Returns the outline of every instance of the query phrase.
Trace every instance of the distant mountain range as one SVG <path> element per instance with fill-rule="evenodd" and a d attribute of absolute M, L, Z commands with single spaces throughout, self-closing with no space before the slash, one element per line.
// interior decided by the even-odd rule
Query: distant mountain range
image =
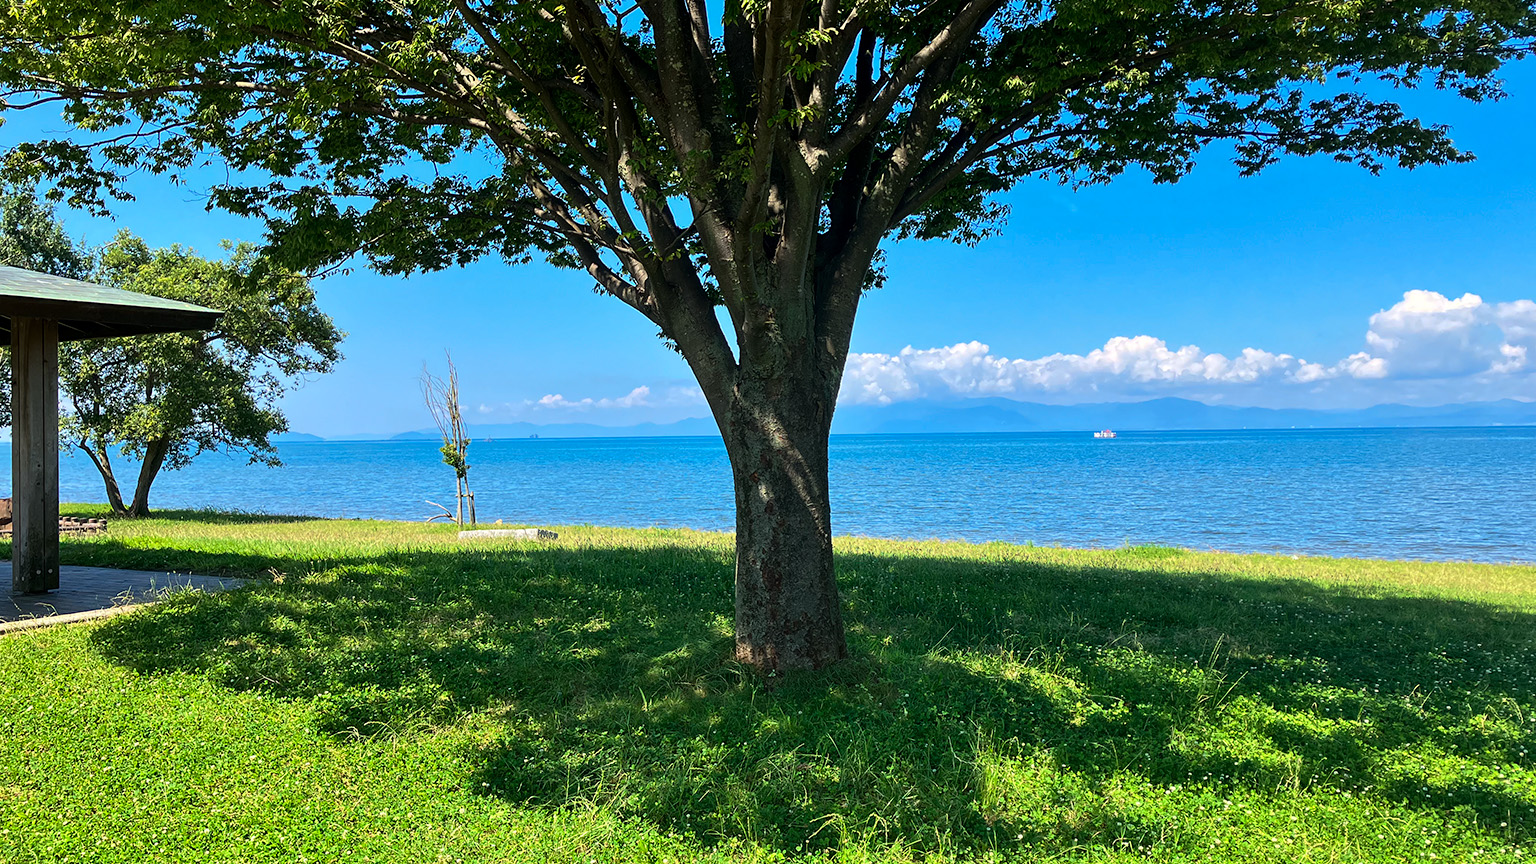
<path fill-rule="evenodd" d="M 1186 430 L 1530 425 L 1536 423 L 1536 403 L 1507 400 L 1426 407 L 1389 404 L 1354 410 L 1277 409 L 1210 405 L 1188 399 L 1166 398 L 1145 401 L 1067 405 L 1047 405 L 996 398 L 959 401 L 915 401 L 883 406 L 849 406 L 838 409 L 833 431 L 853 434 L 888 433 L 995 432 L 1058 431 L 1112 429 L 1157 431 Z"/>
<path fill-rule="evenodd" d="M 1281 409 L 1217 406 L 1180 398 L 1070 405 L 1048 405 L 996 398 L 955 401 L 913 401 L 884 406 L 844 406 L 837 410 L 833 434 L 893 434 L 1080 431 L 1104 429 L 1157 431 L 1189 430 L 1536 425 L 1536 402 L 1506 400 L 1425 407 L 1390 404 L 1350 410 Z M 542 424 L 526 423 L 471 425 L 469 431 L 474 439 L 711 436 L 718 434 L 712 419 L 692 418 L 666 424 L 646 423 L 627 426 L 606 426 L 582 423 Z M 394 435 L 351 435 L 325 439 L 303 433 L 288 433 L 274 438 L 279 442 L 334 440 L 437 440 L 436 430 L 415 430 Z"/>

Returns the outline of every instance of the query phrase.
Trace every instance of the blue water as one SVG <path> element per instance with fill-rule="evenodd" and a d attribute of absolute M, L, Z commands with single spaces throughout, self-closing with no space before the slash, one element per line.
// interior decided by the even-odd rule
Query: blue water
<path fill-rule="evenodd" d="M 840 534 L 886 537 L 994 540 L 1085 547 L 1153 543 L 1205 549 L 1443 560 L 1536 561 L 1536 427 L 1461 429 L 1295 430 L 1127 433 L 1107 442 L 1083 433 L 836 436 L 831 451 L 834 528 Z M 527 439 L 475 442 L 470 453 L 480 520 L 547 524 L 585 523 L 729 530 L 734 526 L 732 490 L 723 446 L 713 438 Z M 154 508 L 206 507 L 275 513 L 418 520 L 435 511 L 426 498 L 451 506 L 452 476 L 431 442 L 283 444 L 281 468 L 250 466 L 237 457 L 207 454 L 185 470 L 163 474 L 152 491 Z M 87 459 L 61 459 L 61 497 L 67 501 L 104 501 L 100 479 Z M 9 486 L 9 452 L 0 461 L 5 486 Z M 125 463 L 117 474 L 129 483 L 135 472 Z"/>

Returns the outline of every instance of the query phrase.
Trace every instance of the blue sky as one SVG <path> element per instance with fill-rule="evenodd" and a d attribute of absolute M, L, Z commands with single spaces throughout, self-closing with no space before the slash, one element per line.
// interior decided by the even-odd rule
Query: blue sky
<path fill-rule="evenodd" d="M 1474 164 L 1404 171 L 1389 167 L 1379 176 L 1321 159 L 1285 161 L 1256 178 L 1240 178 L 1219 150 L 1210 151 L 1193 174 L 1176 185 L 1157 186 L 1133 173 L 1108 186 L 1076 191 L 1042 182 L 1024 184 L 1007 197 L 1013 214 L 1003 233 L 973 249 L 934 242 L 890 246 L 888 284 L 864 300 L 844 400 L 869 403 L 991 395 L 1060 403 L 1175 395 L 1231 404 L 1343 407 L 1394 401 L 1428 404 L 1495 398 L 1536 399 L 1536 166 L 1528 146 L 1536 136 L 1536 64 L 1510 69 L 1508 100 L 1475 106 L 1436 92 L 1405 94 L 1404 102 L 1428 121 L 1451 124 L 1457 142 L 1480 157 Z M 540 263 L 515 267 L 491 259 L 463 269 L 405 278 L 356 271 L 318 283 L 321 304 L 349 334 L 339 370 L 295 390 L 284 403 L 294 429 L 329 436 L 428 426 L 416 383 L 424 361 L 440 369 L 444 350 L 452 350 L 476 421 L 590 422 L 611 425 L 705 415 L 687 369 L 635 311 L 592 292 L 587 278 Z M 119 206 L 112 221 L 63 212 L 70 232 L 98 244 L 125 226 L 157 245 L 182 243 L 212 255 L 223 238 L 260 240 L 260 224 L 205 210 L 197 189 L 146 176 L 133 184 L 139 200 Z M 0 126 L 0 146 L 62 128 L 60 120 L 32 113 Z"/>

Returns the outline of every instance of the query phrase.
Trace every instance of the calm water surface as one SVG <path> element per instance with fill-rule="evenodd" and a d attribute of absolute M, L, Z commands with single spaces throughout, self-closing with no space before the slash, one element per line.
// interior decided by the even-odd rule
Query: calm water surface
<path fill-rule="evenodd" d="M 842 436 L 832 438 L 832 492 L 836 533 L 885 537 L 990 540 L 1096 547 L 1149 543 L 1227 550 L 1397 558 L 1536 562 L 1536 428 L 1125 432 L 1116 440 L 1096 440 L 1086 433 Z M 729 531 L 733 526 L 733 498 L 724 450 L 717 438 L 523 439 L 473 443 L 471 472 L 481 521 L 683 527 Z M 250 466 L 238 458 L 209 454 L 184 471 L 164 473 L 153 488 L 152 507 L 197 507 L 329 516 L 420 520 L 433 511 L 426 498 L 451 506 L 452 476 L 431 442 L 283 444 L 281 469 Z M 61 497 L 67 501 L 104 501 L 100 480 L 87 459 L 78 456 L 61 460 Z M 9 486 L 9 452 L 0 463 Z M 118 476 L 134 476 L 126 464 Z"/>

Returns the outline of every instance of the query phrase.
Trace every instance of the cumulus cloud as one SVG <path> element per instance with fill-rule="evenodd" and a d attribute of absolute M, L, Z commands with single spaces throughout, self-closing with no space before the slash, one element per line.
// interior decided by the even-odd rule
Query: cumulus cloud
<path fill-rule="evenodd" d="M 1530 348 L 1536 344 L 1536 304 L 1527 299 L 1489 305 L 1477 294 L 1467 293 L 1455 300 L 1433 291 L 1416 290 L 1407 292 L 1399 303 L 1372 316 L 1366 340 L 1372 351 L 1386 360 L 1394 376 L 1431 378 L 1514 373 L 1525 369 Z"/>
<path fill-rule="evenodd" d="M 993 355 L 988 345 L 975 341 L 942 348 L 926 349 L 905 348 L 897 354 L 858 354 L 851 356 L 843 390 L 843 400 L 855 404 L 885 404 L 928 396 L 1014 396 L 1023 394 L 1142 390 L 1248 384 L 1279 379 L 1307 383 L 1348 376 L 1355 378 L 1378 378 L 1386 375 L 1384 362 L 1361 352 L 1332 365 L 1307 362 L 1291 355 L 1247 348 L 1232 358 L 1191 345 L 1171 349 L 1164 340 L 1144 335 L 1112 338 L 1104 346 L 1082 354 L 1054 354 L 1036 359 L 1011 359 Z"/>
<path fill-rule="evenodd" d="M 1395 374 L 1427 377 L 1468 374 L 1487 368 L 1491 363 L 1490 352 L 1496 347 L 1489 344 L 1484 324 L 1490 311 L 1479 296 L 1469 293 L 1455 299 L 1430 291 L 1408 291 L 1399 303 L 1372 316 L 1366 342 L 1372 351 L 1387 359 Z"/>
<path fill-rule="evenodd" d="M 1370 317 L 1365 349 L 1331 363 L 1311 361 L 1289 354 L 1248 347 L 1232 357 L 1190 345 L 1175 348 L 1150 335 L 1115 337 L 1085 354 L 1058 353 L 1035 359 L 1012 359 L 995 355 L 979 340 L 926 350 L 908 347 L 895 354 L 861 353 L 850 356 L 840 399 L 848 404 L 885 404 L 927 397 L 1029 396 L 1055 394 L 1088 398 L 1177 393 L 1220 398 L 1260 386 L 1320 386 L 1330 382 L 1365 384 L 1392 380 L 1467 377 L 1481 380 L 1529 373 L 1536 346 L 1536 304 L 1529 300 L 1489 304 L 1470 292 L 1455 300 L 1431 291 L 1408 291 L 1400 302 Z"/>
<path fill-rule="evenodd" d="M 1196 345 L 1173 346 L 1151 335 L 1117 336 L 1084 353 L 1057 353 L 1035 358 L 1011 358 L 994 353 L 986 342 L 972 341 L 936 348 L 907 347 L 895 353 L 856 353 L 849 356 L 840 398 L 842 404 L 883 405 L 919 399 L 959 399 L 991 396 L 1065 403 L 1180 396 L 1214 403 L 1351 407 L 1395 401 L 1429 404 L 1503 398 L 1536 399 L 1536 301 L 1487 302 L 1472 292 L 1454 297 L 1416 289 L 1367 319 L 1362 348 L 1339 359 L 1308 359 L 1292 353 L 1249 347 L 1230 354 L 1209 352 Z M 638 386 L 621 395 L 571 397 L 550 392 L 540 398 L 479 406 L 480 413 L 514 420 L 624 424 L 646 421 L 662 423 L 708 415 L 703 395 L 696 385 L 676 381 Z"/>

